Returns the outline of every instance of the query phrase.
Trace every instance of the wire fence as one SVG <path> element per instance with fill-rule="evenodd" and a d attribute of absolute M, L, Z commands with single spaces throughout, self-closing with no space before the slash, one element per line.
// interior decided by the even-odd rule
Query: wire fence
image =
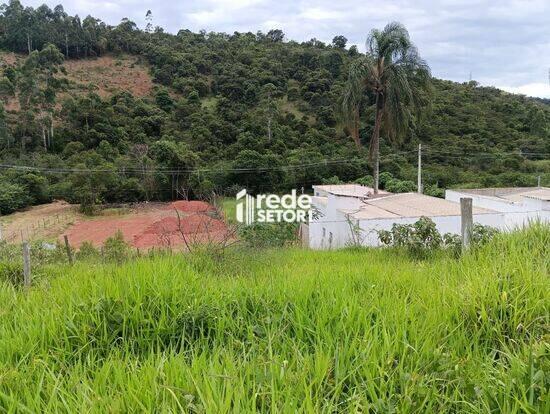
<path fill-rule="evenodd" d="M 60 213 L 31 221 L 22 225 L 16 225 L 16 226 L 0 221 L 0 241 L 12 242 L 20 242 L 37 240 L 43 238 L 42 236 L 50 230 L 56 229 L 61 226 L 65 226 L 70 224 L 78 217 L 75 211 Z"/>

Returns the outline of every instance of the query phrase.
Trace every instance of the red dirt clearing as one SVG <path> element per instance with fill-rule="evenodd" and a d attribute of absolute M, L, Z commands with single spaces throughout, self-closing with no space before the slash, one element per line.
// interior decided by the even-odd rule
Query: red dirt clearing
<path fill-rule="evenodd" d="M 179 211 L 186 212 L 201 213 L 205 213 L 210 211 L 214 211 L 214 208 L 209 204 L 205 202 L 201 201 L 176 201 L 172 203 L 171 202 L 171 206 Z"/>
<path fill-rule="evenodd" d="M 196 201 L 178 201 L 169 204 L 159 205 L 139 211 L 127 217 L 109 217 L 77 222 L 65 232 L 69 239 L 72 246 L 78 249 L 83 242 L 88 241 L 97 247 L 102 246 L 106 240 L 120 230 L 126 241 L 134 247 L 142 249 L 150 249 L 156 247 L 173 247 L 182 246 L 188 243 L 204 243 L 222 240 L 227 234 L 227 228 L 224 222 L 210 216 L 216 210 L 207 203 Z"/>

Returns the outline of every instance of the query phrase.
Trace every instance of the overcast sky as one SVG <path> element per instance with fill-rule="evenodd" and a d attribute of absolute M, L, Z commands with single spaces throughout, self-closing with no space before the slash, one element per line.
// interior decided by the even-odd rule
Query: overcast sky
<path fill-rule="evenodd" d="M 349 39 L 348 45 L 357 44 L 361 50 L 370 28 L 382 28 L 388 21 L 399 21 L 407 27 L 422 56 L 428 61 L 435 76 L 461 82 L 472 78 L 484 85 L 492 85 L 509 91 L 550 98 L 550 0 L 443 0 L 439 1 L 421 0 L 280 0 L 276 1 L 258 0 L 114 0 L 110 1 L 78 0 L 53 1 L 21 0 L 24 5 L 36 6 L 45 3 L 52 7 L 61 2 L 69 14 L 77 14 L 83 17 L 90 14 L 114 25 L 126 16 L 143 28 L 146 10 L 151 8 L 155 24 L 174 34 L 180 29 L 219 31 L 231 33 L 261 30 L 265 32 L 272 28 L 282 29 L 288 39 L 303 41 L 313 38 L 328 42 L 336 35 L 343 35 Z"/>

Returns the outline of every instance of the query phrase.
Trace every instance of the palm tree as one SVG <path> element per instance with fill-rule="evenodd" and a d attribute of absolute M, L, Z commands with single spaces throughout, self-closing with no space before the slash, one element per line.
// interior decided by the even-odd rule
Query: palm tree
<path fill-rule="evenodd" d="M 406 134 L 414 114 L 418 115 L 421 109 L 427 104 L 430 89 L 430 69 L 426 62 L 419 56 L 417 49 L 410 39 L 408 31 L 402 24 L 394 22 L 389 24 L 381 31 L 373 28 L 366 41 L 367 53 L 352 63 L 342 98 L 341 112 L 346 123 L 357 146 L 360 147 L 359 130 L 360 113 L 367 98 L 374 108 L 375 116 L 374 128 L 369 147 L 369 160 L 375 162 L 374 175 L 374 192 L 378 194 L 379 172 L 379 145 L 381 129 L 391 142 L 395 143 Z"/>

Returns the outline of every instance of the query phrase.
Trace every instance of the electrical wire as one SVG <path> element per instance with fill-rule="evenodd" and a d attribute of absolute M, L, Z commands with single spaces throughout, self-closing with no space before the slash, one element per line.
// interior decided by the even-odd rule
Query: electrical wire
<path fill-rule="evenodd" d="M 353 158 L 351 159 L 337 159 L 331 160 L 327 159 L 312 163 L 292 164 L 269 167 L 243 168 L 206 168 L 184 169 L 165 169 L 161 168 L 151 169 L 140 167 L 121 167 L 109 169 L 105 168 L 60 168 L 38 167 L 26 165 L 8 164 L 0 164 L 0 169 L 11 169 L 23 171 L 32 171 L 55 174 L 116 172 L 124 174 L 171 174 L 169 175 L 217 172 L 246 173 L 277 171 L 283 171 L 322 166 L 335 166 L 353 163 L 365 162 L 365 159 L 359 158 Z M 422 149 L 422 155 L 435 157 L 439 156 L 452 159 L 466 159 L 487 157 L 500 158 L 504 155 L 537 156 L 550 156 L 550 153 L 536 152 L 507 152 L 499 153 L 479 152 L 475 154 L 459 154 L 455 152 L 446 152 L 438 150 L 434 150 L 428 147 Z M 403 151 L 386 154 L 379 158 L 386 159 L 392 158 L 396 155 L 417 154 L 416 150 Z"/>

